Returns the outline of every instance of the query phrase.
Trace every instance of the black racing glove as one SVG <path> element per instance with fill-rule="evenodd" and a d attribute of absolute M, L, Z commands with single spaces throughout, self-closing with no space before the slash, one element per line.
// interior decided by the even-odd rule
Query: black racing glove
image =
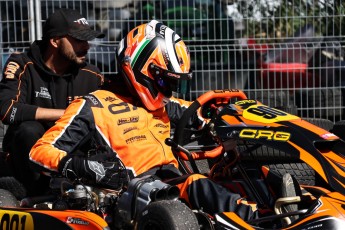
<path fill-rule="evenodd" d="M 64 176 L 70 179 L 82 178 L 92 182 L 101 187 L 106 188 L 117 190 L 128 184 L 128 175 L 126 169 L 118 158 L 116 158 L 114 153 L 101 153 L 96 155 L 95 155 L 88 159 L 83 157 L 73 156 L 67 156 L 62 159 L 59 164 L 59 172 Z"/>

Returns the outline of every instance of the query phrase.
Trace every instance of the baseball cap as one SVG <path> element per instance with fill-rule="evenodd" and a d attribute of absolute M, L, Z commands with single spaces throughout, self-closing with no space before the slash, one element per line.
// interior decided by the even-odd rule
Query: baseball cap
<path fill-rule="evenodd" d="M 46 21 L 43 27 L 43 39 L 55 37 L 68 35 L 79 40 L 88 41 L 92 40 L 96 38 L 102 38 L 106 35 L 99 31 L 93 30 L 90 26 L 87 21 L 78 11 L 70 9 L 66 9 L 62 8 L 54 12 Z"/>

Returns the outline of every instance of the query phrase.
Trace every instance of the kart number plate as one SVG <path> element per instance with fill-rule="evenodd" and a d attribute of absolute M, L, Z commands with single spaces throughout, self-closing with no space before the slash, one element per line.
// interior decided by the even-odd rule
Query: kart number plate
<path fill-rule="evenodd" d="M 243 111 L 243 117 L 249 120 L 252 120 L 264 123 L 271 123 L 275 122 L 292 120 L 297 119 L 301 119 L 298 117 L 290 114 L 280 110 L 273 108 L 261 105 L 252 105 Z"/>
<path fill-rule="evenodd" d="M 28 213 L 16 211 L 4 210 L 0 210 L 0 229 L 17 230 L 25 230 L 34 229 L 34 226 L 32 216 Z"/>

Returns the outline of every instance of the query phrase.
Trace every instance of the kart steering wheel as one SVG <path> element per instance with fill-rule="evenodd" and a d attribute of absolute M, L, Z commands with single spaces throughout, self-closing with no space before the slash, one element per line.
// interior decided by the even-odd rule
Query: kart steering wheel
<path fill-rule="evenodd" d="M 224 152 L 223 146 L 217 143 L 215 147 L 211 150 L 194 152 L 190 152 L 184 147 L 187 143 L 184 143 L 186 133 L 185 130 L 189 120 L 202 106 L 213 106 L 212 110 L 216 110 L 217 105 L 221 106 L 229 103 L 231 98 L 237 98 L 241 100 L 247 99 L 246 95 L 242 91 L 235 89 L 229 90 L 217 90 L 209 91 L 198 98 L 193 102 L 183 114 L 178 123 L 176 127 L 173 140 L 167 140 L 167 144 L 171 146 L 175 154 L 183 160 L 192 162 L 195 160 L 218 157 L 220 155 Z M 205 119 L 211 118 L 209 117 L 205 117 L 205 113 L 199 111 L 201 116 Z M 216 103 L 207 104 L 211 102 L 215 102 Z"/>

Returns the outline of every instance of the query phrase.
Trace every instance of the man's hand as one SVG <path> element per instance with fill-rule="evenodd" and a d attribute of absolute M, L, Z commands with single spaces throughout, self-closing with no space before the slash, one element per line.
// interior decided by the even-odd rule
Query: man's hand
<path fill-rule="evenodd" d="M 60 173 L 66 177 L 70 179 L 83 178 L 91 181 L 102 187 L 116 190 L 121 188 L 128 183 L 128 177 L 126 169 L 122 165 L 119 159 L 115 157 L 116 161 L 115 162 L 113 157 L 112 161 L 103 161 L 103 159 L 109 159 L 109 155 L 103 157 L 101 153 L 100 155 L 94 158 L 102 159 L 101 161 L 93 160 L 88 160 L 85 158 L 75 156 L 71 157 L 67 156 L 60 161 L 59 168 Z M 103 154 L 109 154 L 108 152 Z"/>

